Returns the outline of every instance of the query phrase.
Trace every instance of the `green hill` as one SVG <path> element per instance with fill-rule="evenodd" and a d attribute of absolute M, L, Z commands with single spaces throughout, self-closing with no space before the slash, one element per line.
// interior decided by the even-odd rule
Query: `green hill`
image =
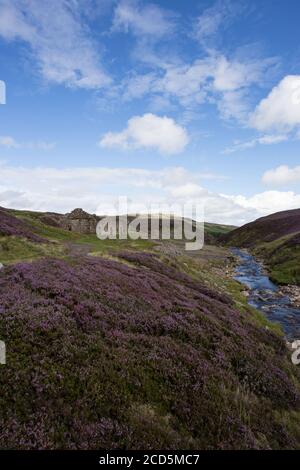
<path fill-rule="evenodd" d="M 0 208 L 0 251 L 2 262 L 11 262 L 20 260 L 33 259 L 44 256 L 48 254 L 67 255 L 68 251 L 75 245 L 81 245 L 87 247 L 89 252 L 104 252 L 117 249 L 126 248 L 135 248 L 139 249 L 152 247 L 157 242 L 149 240 L 99 240 L 95 234 L 83 234 L 62 229 L 55 221 L 62 217 L 62 214 L 15 210 Z M 235 227 L 219 224 L 205 223 L 205 244 L 215 244 L 219 237 L 224 234 L 233 229 Z M 7 222 L 8 217 L 10 221 L 10 228 L 8 231 Z M 37 240 L 41 243 L 38 244 L 32 242 Z"/>
<path fill-rule="evenodd" d="M 300 208 L 294 210 L 279 212 L 266 217 L 261 218 L 232 231 L 222 237 L 222 241 L 231 246 L 242 247 L 248 248 L 255 254 L 263 258 L 270 271 L 270 276 L 272 280 L 280 284 L 296 284 L 300 285 Z"/>

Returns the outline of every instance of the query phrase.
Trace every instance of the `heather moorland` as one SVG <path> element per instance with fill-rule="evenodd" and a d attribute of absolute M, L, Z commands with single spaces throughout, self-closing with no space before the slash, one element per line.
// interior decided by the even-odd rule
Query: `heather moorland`
<path fill-rule="evenodd" d="M 177 245 L 175 255 L 169 245 L 147 245 L 130 244 L 95 248 L 100 241 L 96 239 L 88 247 L 92 253 L 74 251 L 74 239 L 79 235 L 71 234 L 73 252 L 60 231 L 38 221 L 30 225 L 30 214 L 9 215 L 5 214 L 1 223 L 2 243 L 11 238 L 21 243 L 56 247 L 56 256 L 45 251 L 37 253 L 35 260 L 12 260 L 0 271 L 0 336 L 7 344 L 7 365 L 1 370 L 0 445 L 2 449 L 100 449 L 111 448 L 176 449 L 299 448 L 300 375 L 291 363 L 281 332 L 247 304 L 240 285 L 224 274 L 230 258 L 225 248 L 209 247 L 197 256 L 187 256 Z M 52 234 L 52 238 L 39 238 L 48 231 Z M 82 241 L 75 246 L 85 246 Z"/>

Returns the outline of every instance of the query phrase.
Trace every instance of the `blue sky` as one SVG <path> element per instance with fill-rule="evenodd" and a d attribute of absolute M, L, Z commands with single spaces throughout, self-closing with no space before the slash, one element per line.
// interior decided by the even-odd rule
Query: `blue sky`
<path fill-rule="evenodd" d="M 183 203 L 189 200 L 202 201 L 208 221 L 239 224 L 279 210 L 300 207 L 300 34 L 299 27 L 300 5 L 297 0 L 256 1 L 238 0 L 209 1 L 67 0 L 0 0 L 0 78 L 6 85 L 6 104 L 0 105 L 0 205 L 14 208 L 66 212 L 78 206 L 92 212 L 104 213 L 119 196 L 127 195 L 133 203 Z"/>

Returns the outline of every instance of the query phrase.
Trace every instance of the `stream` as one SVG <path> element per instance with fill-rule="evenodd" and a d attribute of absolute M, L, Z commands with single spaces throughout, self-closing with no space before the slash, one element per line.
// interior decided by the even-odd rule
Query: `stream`
<path fill-rule="evenodd" d="M 234 278 L 238 281 L 246 286 L 249 290 L 248 304 L 263 312 L 270 321 L 276 322 L 281 325 L 286 337 L 290 341 L 296 339 L 300 339 L 300 309 L 293 306 L 288 296 L 283 296 L 276 285 L 272 282 L 266 274 L 262 265 L 250 254 L 242 249 L 232 248 L 232 253 L 239 258 L 240 261 L 236 269 Z"/>

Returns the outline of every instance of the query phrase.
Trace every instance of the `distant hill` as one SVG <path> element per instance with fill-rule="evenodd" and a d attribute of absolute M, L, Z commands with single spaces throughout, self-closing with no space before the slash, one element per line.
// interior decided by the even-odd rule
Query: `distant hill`
<path fill-rule="evenodd" d="M 76 209 L 68 214 L 61 214 L 50 212 L 40 212 L 0 208 L 0 235 L 11 235 L 22 236 L 36 242 L 37 236 L 43 236 L 55 239 L 56 231 L 60 238 L 68 238 L 72 239 L 76 234 L 91 235 L 95 235 L 97 221 L 105 216 L 90 215 L 81 209 Z M 205 234 L 205 242 L 209 244 L 214 244 L 223 235 L 234 229 L 235 226 L 205 222 L 204 226 Z M 171 237 L 174 229 L 174 219 L 171 215 L 170 223 Z M 92 229 L 90 226 L 86 229 L 86 220 L 93 219 Z M 134 216 L 128 215 L 128 223 L 132 222 Z M 162 218 L 160 217 L 159 226 L 161 230 L 162 222 Z M 193 228 L 197 222 L 191 220 Z M 84 224 L 78 224 L 79 218 Z M 79 211 L 80 217 L 76 215 Z"/>
<path fill-rule="evenodd" d="M 272 215 L 260 218 L 253 222 L 249 223 L 222 236 L 222 241 L 231 246 L 250 248 L 256 255 L 262 256 L 270 270 L 271 277 L 275 282 L 283 284 L 300 284 L 300 209 L 296 209 L 272 214 Z"/>
<path fill-rule="evenodd" d="M 205 242 L 211 244 L 212 244 L 220 239 L 219 238 L 231 232 L 235 229 L 236 229 L 236 226 L 220 224 L 213 223 L 209 223 L 205 222 L 204 226 L 205 234 Z"/>
<path fill-rule="evenodd" d="M 150 240 L 109 240 L 101 241 L 96 236 L 96 230 L 95 217 L 100 219 L 101 217 L 88 214 L 78 208 L 67 215 L 50 212 L 41 212 L 0 208 L 0 263 L 12 263 L 23 260 L 30 260 L 48 256 L 63 256 L 75 245 L 82 245 L 82 251 L 95 251 L 112 249 L 113 250 L 131 246 L 146 247 L 150 248 L 154 243 Z M 205 223 L 205 245 L 216 245 L 219 237 L 233 228 L 233 226 Z M 128 216 L 128 222 L 132 221 L 132 216 Z M 172 237 L 172 222 L 171 224 L 171 239 Z"/>
<path fill-rule="evenodd" d="M 254 247 L 259 243 L 273 241 L 285 236 L 300 232 L 300 209 L 286 211 L 280 212 L 264 217 L 258 219 L 234 230 L 225 235 L 224 240 L 229 243 L 235 246 L 248 247 Z"/>

